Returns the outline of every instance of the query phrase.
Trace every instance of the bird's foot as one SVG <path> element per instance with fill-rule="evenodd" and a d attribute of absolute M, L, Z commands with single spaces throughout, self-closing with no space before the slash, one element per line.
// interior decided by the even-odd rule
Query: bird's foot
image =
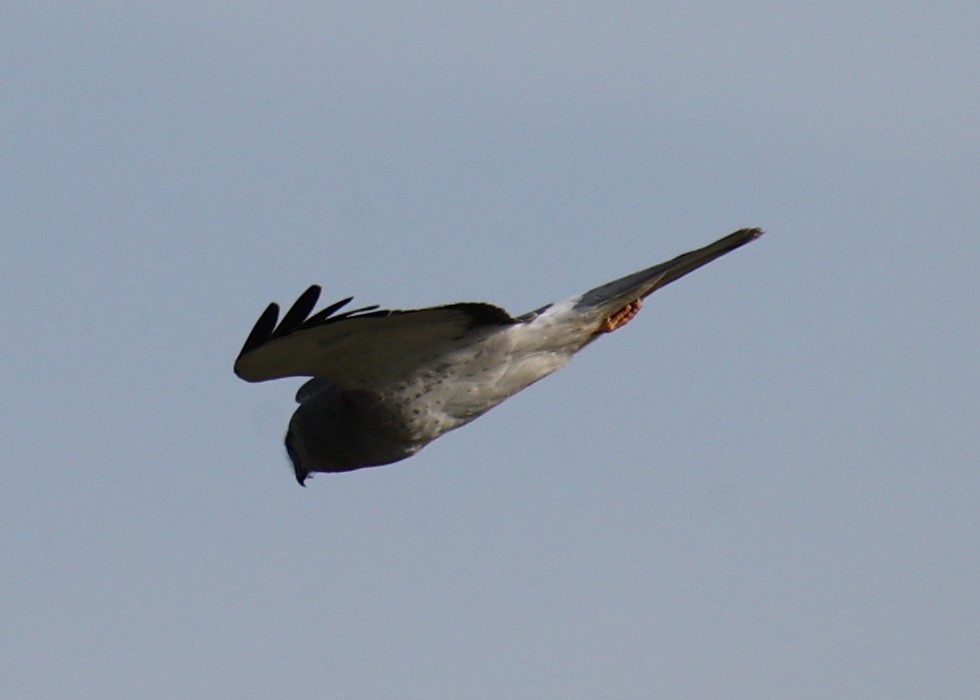
<path fill-rule="evenodd" d="M 598 332 L 603 333 L 611 332 L 623 326 L 635 317 L 639 312 L 642 307 L 642 301 L 638 299 L 627 304 L 616 312 L 603 320 L 599 327 Z"/>

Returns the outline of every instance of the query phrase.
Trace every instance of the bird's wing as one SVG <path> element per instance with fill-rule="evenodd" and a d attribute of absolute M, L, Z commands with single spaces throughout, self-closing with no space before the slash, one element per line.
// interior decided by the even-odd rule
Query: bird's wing
<path fill-rule="evenodd" d="M 434 364 L 465 341 L 470 333 L 478 329 L 517 323 L 505 310 L 490 304 L 471 302 L 411 310 L 382 310 L 374 306 L 339 313 L 352 299 L 346 298 L 312 314 L 321 290 L 316 284 L 307 289 L 279 321 L 279 306 L 273 302 L 261 315 L 245 342 L 234 366 L 236 375 L 247 381 L 258 382 L 292 376 L 307 376 L 322 379 L 345 389 L 377 390 L 409 378 L 429 364 Z M 312 394 L 321 387 L 312 385 Z"/>

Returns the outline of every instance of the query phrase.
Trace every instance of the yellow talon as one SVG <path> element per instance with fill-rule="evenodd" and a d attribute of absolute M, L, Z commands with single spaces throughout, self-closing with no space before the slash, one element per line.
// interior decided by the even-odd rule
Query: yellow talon
<path fill-rule="evenodd" d="M 599 328 L 598 332 L 602 333 L 611 332 L 623 326 L 635 317 L 642 307 L 642 300 L 638 299 L 627 304 L 616 312 L 602 321 Z"/>

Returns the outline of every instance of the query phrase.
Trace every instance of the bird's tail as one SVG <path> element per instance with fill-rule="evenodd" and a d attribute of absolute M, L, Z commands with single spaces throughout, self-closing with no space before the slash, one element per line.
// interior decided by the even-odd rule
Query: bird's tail
<path fill-rule="evenodd" d="M 763 232 L 760 228 L 745 228 L 737 231 L 699 249 L 685 253 L 673 259 L 613 281 L 591 290 L 582 295 L 574 307 L 580 312 L 589 312 L 596 311 L 602 314 L 610 313 L 633 301 L 647 297 L 658 289 L 678 279 L 692 271 L 761 236 Z"/>

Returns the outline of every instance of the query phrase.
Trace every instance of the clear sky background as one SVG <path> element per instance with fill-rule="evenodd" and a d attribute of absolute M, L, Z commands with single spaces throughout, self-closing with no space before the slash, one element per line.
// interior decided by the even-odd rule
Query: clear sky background
<path fill-rule="evenodd" d="M 0 506 L 0 696 L 7 698 L 964 698 L 980 698 L 980 43 L 980 6 L 975 2 L 362 3 L 52 3 L 11 1 L 0 10 L 0 283 L 3 295 Z M 637 321 L 581 353 L 568 367 L 398 466 L 314 478 L 305 490 L 295 484 L 281 443 L 298 380 L 255 386 L 236 380 L 230 367 L 250 327 L 269 300 L 289 303 L 312 281 L 323 284 L 326 296 L 397 308 L 482 299 L 519 313 L 684 252 L 748 224 L 765 227 L 768 235 L 651 297 Z"/>

